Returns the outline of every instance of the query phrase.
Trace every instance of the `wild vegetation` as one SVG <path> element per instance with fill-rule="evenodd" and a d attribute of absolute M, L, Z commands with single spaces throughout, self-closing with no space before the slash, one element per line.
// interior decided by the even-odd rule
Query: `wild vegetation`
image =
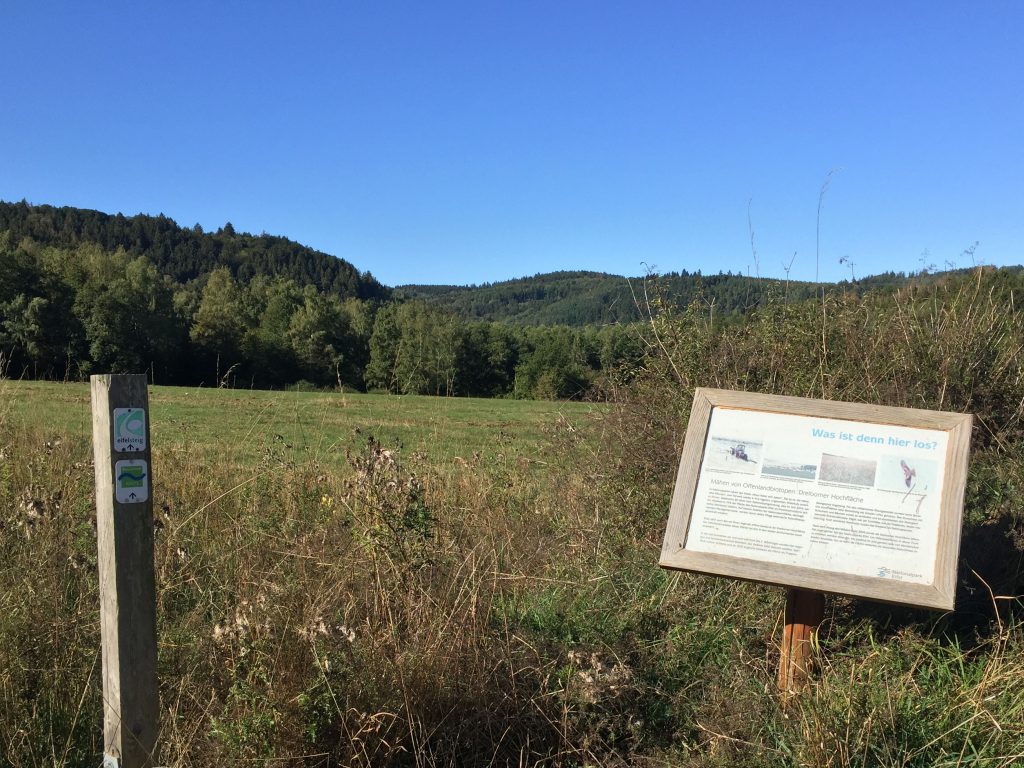
<path fill-rule="evenodd" d="M 564 407 L 523 422 L 520 401 L 488 401 L 494 419 L 451 413 L 437 423 L 476 422 L 478 448 L 426 455 L 430 429 L 395 439 L 395 423 L 376 416 L 341 429 L 361 396 L 278 394 L 270 407 L 255 394 L 153 389 L 163 765 L 356 765 L 1013 766 L 1024 760 L 1024 636 L 1020 607 L 1024 545 L 1024 324 L 1012 275 L 981 269 L 972 274 L 865 296 L 841 293 L 793 303 L 780 288 L 740 320 L 726 322 L 700 299 L 679 311 L 652 291 L 651 313 L 633 340 L 642 354 L 601 382 L 605 407 Z M 831 596 L 817 647 L 818 669 L 810 695 L 784 712 L 774 689 L 783 592 L 776 588 L 664 571 L 655 566 L 692 393 L 697 385 L 968 412 L 976 417 L 965 512 L 957 611 L 942 615 Z M 88 435 L 83 421 L 47 419 L 50 409 L 84 407 L 84 390 L 0 381 L 0 555 L 0 761 L 16 766 L 95 765 L 101 747 L 95 545 Z M 247 423 L 201 435 L 192 407 L 211 413 L 212 397 L 253 398 L 219 410 Z M 449 400 L 391 399 L 413 422 Z"/>

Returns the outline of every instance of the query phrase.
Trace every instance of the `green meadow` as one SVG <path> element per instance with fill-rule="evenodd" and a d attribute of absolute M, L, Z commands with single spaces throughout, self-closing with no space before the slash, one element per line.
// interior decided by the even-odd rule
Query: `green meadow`
<path fill-rule="evenodd" d="M 547 433 L 560 428 L 573 428 L 602 409 L 601 405 L 573 402 L 388 395 L 384 394 L 300 392 L 170 387 L 155 386 L 150 389 L 151 435 L 155 451 L 194 448 L 222 461 L 251 467 L 258 461 L 269 441 L 285 444 L 287 452 L 329 462 L 343 460 L 345 451 L 373 436 L 385 446 L 427 458 L 432 464 L 443 465 L 458 460 L 505 457 L 536 459 Z M 50 434 L 89 437 L 91 428 L 89 384 L 27 381 L 6 381 L 0 387 L 12 424 Z"/>

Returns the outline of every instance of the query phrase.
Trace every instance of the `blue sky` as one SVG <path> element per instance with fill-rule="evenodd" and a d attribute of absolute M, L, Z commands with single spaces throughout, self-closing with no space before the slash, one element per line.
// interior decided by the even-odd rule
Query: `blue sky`
<path fill-rule="evenodd" d="M 344 258 L 387 283 L 478 283 L 561 269 L 587 269 L 637 276 L 647 269 L 721 271 L 781 276 L 792 258 L 792 278 L 836 280 L 865 274 L 934 266 L 1024 263 L 1024 4 L 1017 2 L 824 3 L 632 2 L 483 2 L 460 3 L 7 3 L 3 11 L 4 45 L 0 47 L 0 199 L 170 216 L 181 224 L 279 234 Z M 819 191 L 832 171 L 820 218 L 820 259 L 816 259 Z"/>

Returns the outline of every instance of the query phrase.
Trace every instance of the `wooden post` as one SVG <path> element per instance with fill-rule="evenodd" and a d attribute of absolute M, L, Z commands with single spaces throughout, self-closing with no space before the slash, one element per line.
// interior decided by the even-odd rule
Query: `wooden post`
<path fill-rule="evenodd" d="M 785 619 L 781 649 L 778 684 L 784 702 L 788 702 L 792 696 L 800 694 L 807 689 L 812 665 L 812 639 L 824 616 L 824 594 L 819 592 L 790 588 L 787 592 Z"/>
<path fill-rule="evenodd" d="M 146 375 L 103 375 L 91 377 L 93 433 L 96 492 L 104 715 L 104 765 L 119 768 L 149 768 L 154 765 L 159 716 L 152 498 L 147 381 Z"/>

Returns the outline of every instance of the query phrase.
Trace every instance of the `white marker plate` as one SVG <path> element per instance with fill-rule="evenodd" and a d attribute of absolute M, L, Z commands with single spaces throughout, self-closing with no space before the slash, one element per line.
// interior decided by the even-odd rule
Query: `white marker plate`
<path fill-rule="evenodd" d="M 115 493 L 117 502 L 126 504 L 146 502 L 149 497 L 149 475 L 148 462 L 144 460 L 122 460 L 115 462 Z"/>
<path fill-rule="evenodd" d="M 114 408 L 113 413 L 114 436 L 113 447 L 116 452 L 140 452 L 146 450 L 146 411 L 141 408 Z"/>

